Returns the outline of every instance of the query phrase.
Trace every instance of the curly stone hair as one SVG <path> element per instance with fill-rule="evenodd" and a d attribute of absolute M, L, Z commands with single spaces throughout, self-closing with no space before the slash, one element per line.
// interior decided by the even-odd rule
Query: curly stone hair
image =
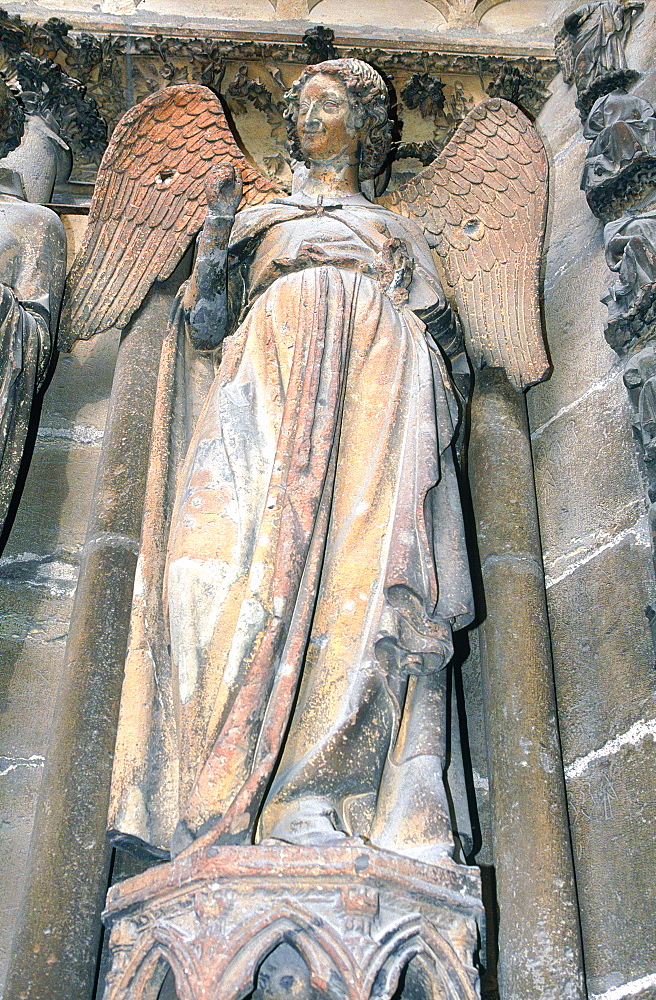
<path fill-rule="evenodd" d="M 285 115 L 290 151 L 294 158 L 301 161 L 305 160 L 300 144 L 296 126 L 299 112 L 300 93 L 304 85 L 311 77 L 320 74 L 334 77 L 342 82 L 346 88 L 349 101 L 354 113 L 356 129 L 363 131 L 360 153 L 359 176 L 364 180 L 374 177 L 381 171 L 390 150 L 392 123 L 389 117 L 389 100 L 387 88 L 383 79 L 373 67 L 361 60 L 349 58 L 324 61 L 307 67 L 285 95 L 286 108 Z"/>
<path fill-rule="evenodd" d="M 0 160 L 13 150 L 19 146 L 24 132 L 25 113 L 19 102 L 0 74 Z"/>

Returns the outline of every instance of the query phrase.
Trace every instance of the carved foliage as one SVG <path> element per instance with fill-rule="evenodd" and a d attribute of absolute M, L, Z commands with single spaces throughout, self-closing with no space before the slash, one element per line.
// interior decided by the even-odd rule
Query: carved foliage
<path fill-rule="evenodd" d="M 411 109 L 419 109 L 422 117 L 437 117 L 443 112 L 445 103 L 444 84 L 437 78 L 426 73 L 420 74 L 414 73 L 401 92 L 401 96 L 407 107 Z"/>
<path fill-rule="evenodd" d="M 86 97 L 86 86 L 66 74 L 59 64 L 50 59 L 41 59 L 25 52 L 9 60 L 9 68 L 17 80 L 21 93 L 21 102 L 27 113 L 43 115 L 50 113 L 56 121 L 63 136 L 76 154 L 87 155 L 98 163 L 106 146 L 107 126 L 100 114 L 95 99 Z"/>
<path fill-rule="evenodd" d="M 319 25 L 305 32 L 302 39 L 303 43 L 307 48 L 308 52 L 308 56 L 307 60 L 308 64 L 315 64 L 323 61 L 337 58 L 338 54 L 333 44 L 334 40 L 334 33 L 331 29 Z"/>
<path fill-rule="evenodd" d="M 486 89 L 486 93 L 490 96 L 504 99 L 514 104 L 530 115 L 536 115 L 544 104 L 548 96 L 548 91 L 543 80 L 540 75 L 540 64 L 538 60 L 532 57 L 528 61 L 528 69 L 512 63 L 504 63 L 495 79 Z"/>
<path fill-rule="evenodd" d="M 232 114 L 238 117 L 247 110 L 263 117 L 263 136 L 269 130 L 273 136 L 265 155 L 277 161 L 270 166 L 278 178 L 281 174 L 280 157 L 285 157 L 285 135 L 279 108 L 283 93 L 302 65 L 338 55 L 361 58 L 372 63 L 400 93 L 414 74 L 428 77 L 431 94 L 438 79 L 445 81 L 447 96 L 444 111 L 437 117 L 434 141 L 422 145 L 420 158 L 425 164 L 446 141 L 479 98 L 465 99 L 459 76 L 480 77 L 485 87 L 499 76 L 508 60 L 503 57 L 462 52 L 444 53 L 367 47 L 335 48 L 332 30 L 319 26 L 307 31 L 302 43 L 233 40 L 201 34 L 190 38 L 145 31 L 122 34 L 93 34 L 73 31 L 68 23 L 54 17 L 40 25 L 0 11 L 0 68 L 8 71 L 12 81 L 17 78 L 9 63 L 22 53 L 59 65 L 65 86 L 75 83 L 77 89 L 64 91 L 52 104 L 60 106 L 66 120 L 66 135 L 76 152 L 74 178 L 93 180 L 98 162 L 98 146 L 103 140 L 93 121 L 93 101 L 110 134 L 126 109 L 165 86 L 199 82 L 222 95 Z M 511 60 L 522 76 L 533 75 L 541 85 L 547 85 L 556 73 L 555 60 L 532 60 L 521 57 Z M 398 157 L 416 156 L 417 138 L 407 131 Z M 542 102 L 539 84 L 535 84 L 535 106 L 526 109 L 535 114 Z M 431 96 L 433 116 L 437 109 Z"/>

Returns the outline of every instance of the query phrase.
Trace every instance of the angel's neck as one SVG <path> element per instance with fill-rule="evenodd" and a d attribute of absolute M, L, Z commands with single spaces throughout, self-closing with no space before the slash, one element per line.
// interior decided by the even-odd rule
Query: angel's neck
<path fill-rule="evenodd" d="M 359 193 L 358 172 L 358 165 L 353 163 L 337 163 L 328 161 L 310 162 L 309 168 L 300 182 L 297 192 L 312 197 L 328 197 L 353 195 Z"/>

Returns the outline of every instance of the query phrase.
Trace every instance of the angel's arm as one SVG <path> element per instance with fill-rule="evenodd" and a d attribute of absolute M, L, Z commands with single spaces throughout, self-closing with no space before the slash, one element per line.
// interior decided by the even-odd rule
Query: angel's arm
<path fill-rule="evenodd" d="M 99 170 L 85 237 L 68 278 L 59 332 L 60 349 L 70 350 L 75 340 L 86 339 L 113 327 L 124 328 L 143 301 L 154 281 L 163 281 L 170 277 L 202 226 L 206 205 L 203 186 L 214 164 L 229 160 L 243 178 L 243 206 L 258 205 L 282 194 L 247 161 L 233 138 L 217 97 L 206 88 L 198 85 L 171 86 L 150 96 L 127 112 L 115 129 Z M 227 235 L 218 228 L 214 234 L 219 244 L 227 243 Z M 234 215 L 234 205 L 229 205 L 228 216 Z"/>
<path fill-rule="evenodd" d="M 230 162 L 222 162 L 212 168 L 206 182 L 208 210 L 199 240 L 196 261 L 193 274 L 186 290 L 183 303 L 186 328 L 193 345 L 199 350 L 214 350 L 228 333 L 228 286 L 227 263 L 230 234 L 242 193 L 241 176 Z"/>

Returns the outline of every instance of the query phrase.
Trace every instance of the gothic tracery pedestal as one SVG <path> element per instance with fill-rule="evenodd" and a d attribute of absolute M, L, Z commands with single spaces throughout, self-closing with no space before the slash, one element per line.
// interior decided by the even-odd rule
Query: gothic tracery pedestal
<path fill-rule="evenodd" d="M 282 944 L 299 959 L 284 981 L 281 996 L 296 996 L 293 985 L 301 986 L 298 969 L 306 969 L 307 979 L 302 995 L 323 1000 L 474 1000 L 478 996 L 477 974 L 473 966 L 482 911 L 478 871 L 446 859 L 436 866 L 418 862 L 347 839 L 340 844 L 319 848 L 294 846 L 272 841 L 246 847 L 207 847 L 186 852 L 174 861 L 119 884 L 110 891 L 104 919 L 110 928 L 111 967 L 104 1000 L 155 1000 L 167 976 L 173 974 L 178 1000 L 235 1000 L 269 994 L 260 981 L 262 965 Z"/>

